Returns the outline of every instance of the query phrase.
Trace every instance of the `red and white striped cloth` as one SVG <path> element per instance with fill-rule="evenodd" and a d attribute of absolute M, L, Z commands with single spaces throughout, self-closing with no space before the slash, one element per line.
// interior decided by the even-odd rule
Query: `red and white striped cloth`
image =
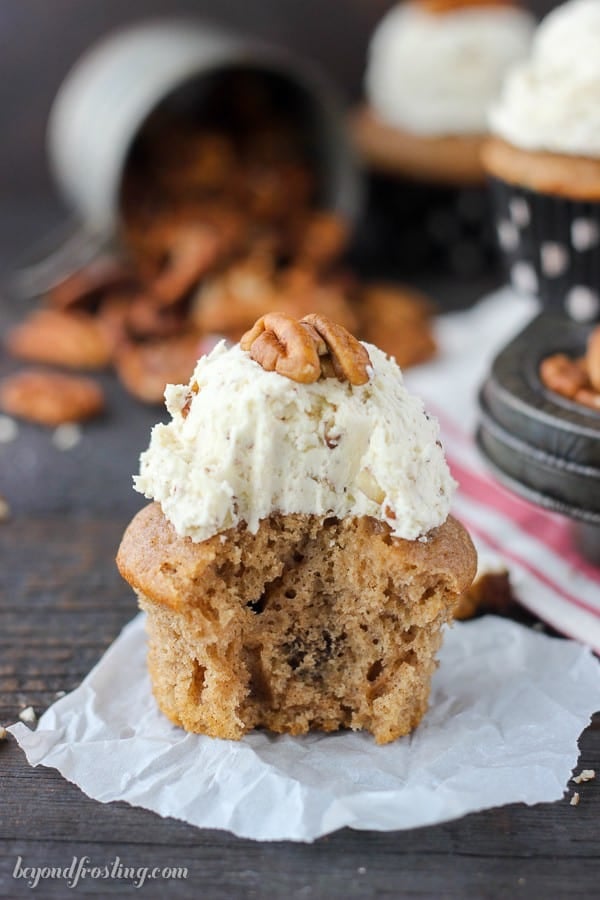
<path fill-rule="evenodd" d="M 600 654 L 600 568 L 588 563 L 573 547 L 570 520 L 548 512 L 510 493 L 494 479 L 473 440 L 477 421 L 477 393 L 496 354 L 529 320 L 537 310 L 533 301 L 524 300 L 506 288 L 483 300 L 470 310 L 441 317 L 436 328 L 440 351 L 438 360 L 406 372 L 406 386 L 422 396 L 427 407 L 439 420 L 445 449 L 452 472 L 460 486 L 455 497 L 453 512 L 470 531 L 478 550 L 481 568 L 508 567 L 516 594 L 523 606 L 564 634 L 579 640 Z"/>

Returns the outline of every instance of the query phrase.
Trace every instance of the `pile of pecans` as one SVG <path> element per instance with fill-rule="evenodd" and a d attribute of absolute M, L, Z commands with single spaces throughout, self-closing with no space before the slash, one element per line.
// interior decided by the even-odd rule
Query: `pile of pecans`
<path fill-rule="evenodd" d="M 113 367 L 127 391 L 144 403 L 161 403 L 166 383 L 187 383 L 198 358 L 220 336 L 236 342 L 261 316 L 276 310 L 299 320 L 311 312 L 327 316 L 361 338 L 377 344 L 405 367 L 424 360 L 436 352 L 430 326 L 432 306 L 417 292 L 386 285 L 363 286 L 343 264 L 350 229 L 340 216 L 318 208 L 318 187 L 310 161 L 291 123 L 275 125 L 271 120 L 234 136 L 224 130 L 151 122 L 131 153 L 122 188 L 120 254 L 102 256 L 83 269 L 72 273 L 43 296 L 41 307 L 14 328 L 5 340 L 9 354 L 23 361 L 88 372 Z M 0 387 L 0 404 L 6 412 L 46 424 L 82 419 L 99 413 L 98 385 L 70 374 L 44 383 L 44 370 L 11 375 Z M 26 390 L 15 390 L 11 380 L 32 378 L 38 386 L 37 404 L 26 402 Z M 52 395 L 42 403 L 39 393 Z"/>
<path fill-rule="evenodd" d="M 539 372 L 542 383 L 550 390 L 578 403 L 596 410 L 600 411 L 600 326 L 596 326 L 589 335 L 585 356 L 573 359 L 562 353 L 549 356 L 542 361 Z"/>

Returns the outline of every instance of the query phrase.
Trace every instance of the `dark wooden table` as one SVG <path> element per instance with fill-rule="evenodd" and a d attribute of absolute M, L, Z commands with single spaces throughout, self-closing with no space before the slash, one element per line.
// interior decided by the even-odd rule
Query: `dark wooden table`
<path fill-rule="evenodd" d="M 598 895 L 600 876 L 600 781 L 580 785 L 581 803 L 575 808 L 566 800 L 533 808 L 515 805 L 480 813 L 440 826 L 393 833 L 342 831 L 308 845 L 287 843 L 259 844 L 216 831 L 204 831 L 119 803 L 104 805 L 90 800 L 53 770 L 30 768 L 13 738 L 0 742 L 0 897 L 28 896 L 32 889 L 12 875 L 19 856 L 26 866 L 68 867 L 74 857 L 90 857 L 90 865 L 106 865 L 118 856 L 125 867 L 187 866 L 187 880 L 146 882 L 142 896 L 211 898 L 363 898 L 374 897 L 591 898 Z M 23 708 L 31 704 L 39 715 L 55 700 L 56 692 L 74 689 L 136 611 L 133 596 L 116 572 L 113 559 L 125 524 L 142 501 L 130 488 L 130 478 L 157 414 L 132 403 L 108 374 L 103 380 L 110 396 L 111 416 L 85 429 L 82 442 L 69 452 L 53 448 L 48 432 L 22 425 L 16 442 L 0 445 L 0 493 L 9 498 L 12 519 L 0 525 L 0 724 L 14 722 Z M 59 214 L 52 207 L 20 206 L 18 215 L 0 217 L 0 261 L 10 263 L 15 253 Z M 581 766 L 600 772 L 600 719 L 581 736 Z M 99 897 L 136 892 L 130 881 L 81 881 L 75 891 Z M 36 892 L 45 898 L 72 895 L 62 880 L 44 880 Z M 3 301 L 0 310 L 1 329 L 21 313 L 16 304 Z M 5 357 L 0 362 L 0 375 L 13 366 Z"/>

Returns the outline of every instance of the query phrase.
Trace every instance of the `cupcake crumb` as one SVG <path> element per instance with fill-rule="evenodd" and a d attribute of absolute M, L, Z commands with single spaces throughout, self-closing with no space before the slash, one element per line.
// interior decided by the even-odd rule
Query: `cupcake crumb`
<path fill-rule="evenodd" d="M 583 769 L 582 772 L 575 776 L 571 779 L 574 783 L 579 784 L 590 781 L 595 779 L 596 774 L 594 769 Z"/>
<path fill-rule="evenodd" d="M 575 806 L 579 805 L 580 799 L 580 795 L 578 792 L 574 792 L 571 798 L 570 799 L 570 804 L 571 806 Z"/>
<path fill-rule="evenodd" d="M 11 515 L 11 510 L 9 505 L 6 499 L 0 494 L 0 522 L 4 522 L 9 520 Z"/>
<path fill-rule="evenodd" d="M 9 443 L 15 440 L 18 434 L 18 425 L 14 419 L 5 415 L 0 415 L 0 443 Z"/>
<path fill-rule="evenodd" d="M 36 714 L 32 706 L 28 706 L 21 710 L 19 714 L 19 719 L 27 724 L 35 724 L 37 720 Z"/>
<path fill-rule="evenodd" d="M 58 426 L 54 431 L 52 435 L 52 442 L 56 448 L 62 451 L 67 451 L 74 448 L 81 440 L 82 434 L 81 428 L 77 424 L 71 423 L 65 423 Z"/>

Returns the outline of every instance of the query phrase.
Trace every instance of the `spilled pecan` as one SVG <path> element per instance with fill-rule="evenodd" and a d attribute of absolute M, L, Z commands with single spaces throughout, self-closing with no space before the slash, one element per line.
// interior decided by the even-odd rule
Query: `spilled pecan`
<path fill-rule="evenodd" d="M 8 333 L 6 340 L 7 349 L 15 357 L 32 362 L 43 363 L 77 369 L 99 369 L 107 366 L 111 359 L 112 347 L 107 335 L 95 317 L 83 312 L 70 312 L 52 309 L 39 309 L 31 314 Z"/>
<path fill-rule="evenodd" d="M 88 378 L 35 369 L 25 369 L 4 378 L 0 384 L 0 409 L 10 415 L 51 427 L 55 427 L 62 424 L 82 421 L 99 415 L 104 410 L 104 395 L 100 386 Z"/>
<path fill-rule="evenodd" d="M 303 231 L 300 237 L 298 253 L 299 259 L 306 264 L 314 266 L 318 269 L 328 267 L 341 256 L 345 249 L 349 234 L 349 228 L 346 222 L 338 215 L 328 212 L 315 212 L 304 225 Z"/>
<path fill-rule="evenodd" d="M 120 347 L 115 360 L 117 372 L 125 388 L 135 397 L 145 403 L 157 404 L 163 401 L 165 387 L 167 383 L 184 383 L 188 381 L 194 369 L 198 355 L 198 336 L 193 334 L 187 334 L 164 339 L 149 341 L 137 344 L 125 343 Z"/>
<path fill-rule="evenodd" d="M 579 390 L 588 386 L 588 378 L 584 361 L 579 359 L 573 360 L 566 355 L 558 353 L 545 358 L 540 365 L 540 377 L 544 385 L 551 390 L 564 396 L 573 399 Z"/>
<path fill-rule="evenodd" d="M 217 261 L 221 249 L 218 234 L 210 226 L 200 225 L 175 228 L 169 239 L 167 257 L 162 270 L 152 284 L 152 292 L 160 303 L 166 306 L 179 302 L 191 288 L 195 286 L 204 275 L 213 268 Z"/>
<path fill-rule="evenodd" d="M 426 296 L 412 289 L 383 283 L 377 283 L 366 286 L 361 293 L 367 310 L 364 324 L 363 335 L 364 339 L 374 344 L 387 354 L 394 357 L 399 366 L 403 368 L 426 361 L 434 355 L 437 350 L 432 328 L 433 305 Z"/>
<path fill-rule="evenodd" d="M 596 391 L 600 391 L 600 326 L 596 326 L 592 331 L 589 336 L 587 344 L 586 362 L 589 379 L 593 387 Z"/>
<path fill-rule="evenodd" d="M 583 387 L 579 389 L 575 394 L 574 397 L 575 402 L 600 411 L 600 392 Z"/>

